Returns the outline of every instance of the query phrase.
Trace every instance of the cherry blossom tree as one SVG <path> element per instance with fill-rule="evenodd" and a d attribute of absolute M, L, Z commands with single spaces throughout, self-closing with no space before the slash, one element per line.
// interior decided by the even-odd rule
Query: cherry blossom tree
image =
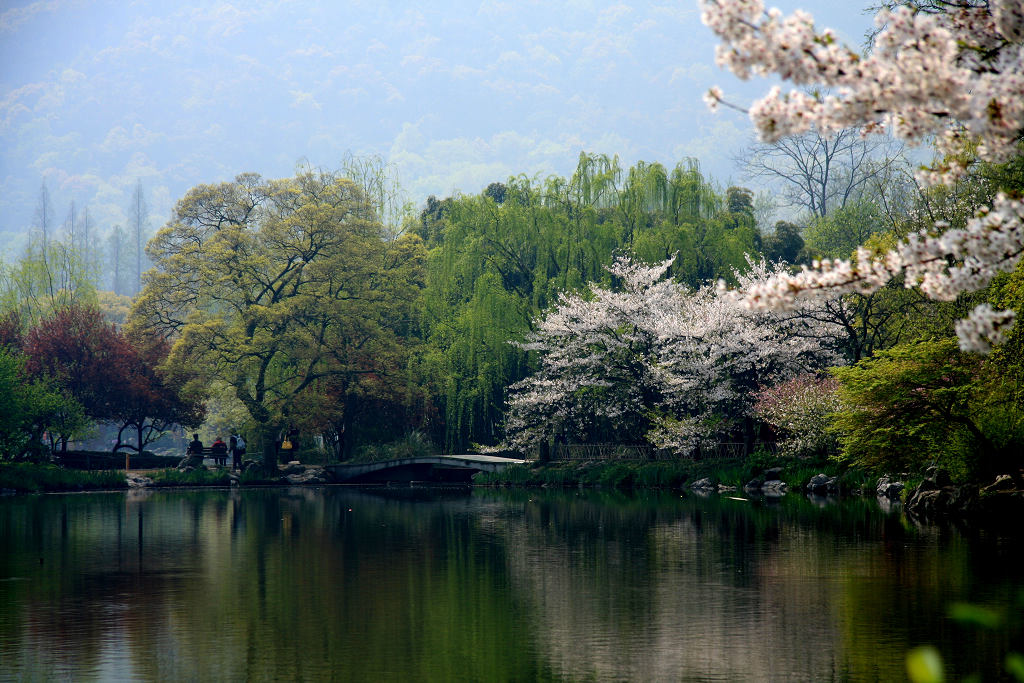
<path fill-rule="evenodd" d="M 934 140 L 938 160 L 918 175 L 925 184 L 950 184 L 967 172 L 971 161 L 1004 162 L 1016 155 L 1024 123 L 1024 4 L 1019 0 L 993 0 L 984 4 L 950 4 L 946 12 L 916 12 L 907 6 L 880 9 L 875 19 L 879 29 L 867 56 L 840 44 L 832 30 L 817 31 L 810 15 L 800 10 L 785 18 L 778 9 L 765 10 L 761 0 L 701 0 L 702 19 L 723 42 L 717 49 L 717 62 L 741 77 L 775 75 L 801 88 L 784 93 L 777 86 L 748 110 L 761 139 L 767 142 L 813 130 L 827 135 L 849 127 L 861 127 L 866 135 L 888 132 L 911 144 Z M 962 229 L 949 229 L 943 223 L 914 235 L 888 253 L 877 255 L 860 248 L 853 260 L 820 262 L 795 274 L 781 273 L 748 291 L 748 304 L 757 308 L 792 306 L 796 298 L 822 292 L 872 292 L 902 272 L 906 283 L 934 299 L 953 300 L 959 293 L 985 287 L 997 273 L 1014 269 L 1024 250 L 1024 201 L 1019 193 L 1000 192 Z M 985 352 L 1003 339 L 1015 316 L 982 304 L 956 326 L 961 349 Z M 725 101 L 721 90 L 713 87 L 704 98 L 712 108 Z"/>
<path fill-rule="evenodd" d="M 809 375 L 795 377 L 780 384 L 762 390 L 758 394 L 755 410 L 758 417 L 773 427 L 780 435 L 779 448 L 781 453 L 798 457 L 825 454 L 834 454 L 838 449 L 837 435 L 828 428 L 841 407 L 838 393 L 840 384 L 834 377 Z"/>
<path fill-rule="evenodd" d="M 511 387 L 505 447 L 522 452 L 556 437 L 587 441 L 597 438 L 647 442 L 656 447 L 685 452 L 727 437 L 749 438 L 752 433 L 752 408 L 757 389 L 839 361 L 828 344 L 837 331 L 796 311 L 759 311 L 744 307 L 742 292 L 777 272 L 765 264 L 752 263 L 748 274 L 736 274 L 740 290 L 728 291 L 722 286 L 709 286 L 693 291 L 664 277 L 673 260 L 650 266 L 620 256 L 608 269 L 621 286 L 615 289 L 593 286 L 588 294 L 563 294 L 556 308 L 537 323 L 521 348 L 539 353 L 539 371 Z"/>

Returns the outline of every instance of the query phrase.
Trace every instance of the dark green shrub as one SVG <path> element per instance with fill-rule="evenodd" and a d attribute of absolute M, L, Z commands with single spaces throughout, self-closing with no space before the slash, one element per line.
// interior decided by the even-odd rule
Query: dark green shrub
<path fill-rule="evenodd" d="M 353 463 L 385 461 L 402 458 L 423 457 L 436 454 L 437 450 L 428 437 L 418 430 L 414 430 L 402 438 L 392 442 L 383 444 L 368 444 L 361 446 L 349 461 Z"/>
<path fill-rule="evenodd" d="M 598 477 L 598 482 L 603 486 L 608 486 L 621 489 L 632 488 L 635 482 L 636 476 L 636 470 L 634 466 L 629 465 L 622 463 L 615 463 L 605 468 L 603 468 Z"/>

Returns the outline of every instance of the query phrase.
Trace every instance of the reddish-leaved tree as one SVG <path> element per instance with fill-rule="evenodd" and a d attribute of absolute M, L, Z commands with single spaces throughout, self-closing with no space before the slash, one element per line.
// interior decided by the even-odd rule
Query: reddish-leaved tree
<path fill-rule="evenodd" d="M 76 399 L 89 420 L 100 422 L 111 420 L 114 416 L 114 408 L 123 389 L 123 379 L 128 373 L 126 362 L 130 357 L 126 341 L 113 325 L 106 322 L 98 309 L 92 306 L 72 305 L 58 310 L 29 330 L 25 337 L 23 349 L 27 357 L 26 369 L 31 376 L 51 378 L 58 386 Z M 61 450 L 66 450 L 70 434 L 60 434 L 56 440 L 60 442 Z"/>
<path fill-rule="evenodd" d="M 24 338 L 24 351 L 27 357 L 26 370 L 31 376 L 51 378 L 59 387 L 77 400 L 89 421 L 117 424 L 119 429 L 114 451 L 127 447 L 140 451 L 172 425 L 198 426 L 205 416 L 201 400 L 186 398 L 183 380 L 166 377 L 159 369 L 169 350 L 166 342 L 161 339 L 142 337 L 129 339 L 113 325 L 106 322 L 98 309 L 91 306 L 72 305 L 59 310 L 33 327 Z M 70 434 L 59 434 L 54 441 L 65 451 Z M 136 438 L 135 444 L 123 442 L 122 435 L 133 428 Z"/>
<path fill-rule="evenodd" d="M 121 385 L 122 390 L 112 407 L 111 418 L 120 425 L 114 451 L 124 448 L 134 449 L 141 454 L 145 446 L 153 442 L 174 424 L 197 428 L 205 419 L 205 406 L 200 398 L 189 394 L 185 385 L 185 378 L 170 376 L 160 369 L 171 348 L 165 339 L 156 336 L 138 334 L 127 337 L 122 348 L 126 356 L 121 365 L 127 369 Z M 124 440 L 125 431 L 134 431 L 136 439 L 134 444 Z"/>

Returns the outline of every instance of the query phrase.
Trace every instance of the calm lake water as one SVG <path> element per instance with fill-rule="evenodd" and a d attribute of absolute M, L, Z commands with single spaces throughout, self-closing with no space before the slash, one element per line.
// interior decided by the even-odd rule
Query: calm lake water
<path fill-rule="evenodd" d="M 999 678 L 1006 651 L 1024 649 L 1014 628 L 966 627 L 946 616 L 955 602 L 974 603 L 1014 617 L 1022 603 L 1021 536 L 913 524 L 897 513 L 884 513 L 873 499 L 819 506 L 793 494 L 776 503 L 674 494 L 630 496 L 596 492 L 484 491 L 445 493 L 329 488 L 21 496 L 0 498 L 0 680 L 224 680 L 479 681 L 901 681 L 907 649 L 930 642 L 942 650 L 955 677 L 978 671 L 988 680 Z"/>

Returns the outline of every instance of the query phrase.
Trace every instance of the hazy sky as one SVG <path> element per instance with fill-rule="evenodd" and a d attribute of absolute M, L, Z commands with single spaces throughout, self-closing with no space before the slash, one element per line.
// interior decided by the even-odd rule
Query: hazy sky
<path fill-rule="evenodd" d="M 751 135 L 745 116 L 729 112 L 709 114 L 700 98 L 710 85 L 718 84 L 741 105 L 767 90 L 766 82 L 741 83 L 714 66 L 714 39 L 700 21 L 696 0 L 667 3 L 560 2 L 527 0 L 470 2 L 305 1 L 179 2 L 56 0 L 0 2 L 0 248 L 16 249 L 33 223 L 41 184 L 46 180 L 58 226 L 64 221 L 71 200 L 88 208 L 101 231 L 125 219 L 132 188 L 140 180 L 150 207 L 151 229 L 163 223 L 175 201 L 193 185 L 223 181 L 250 170 L 271 178 L 292 175 L 298 162 L 336 169 L 345 153 L 378 154 L 396 165 L 403 185 L 417 204 L 430 194 L 473 193 L 512 174 L 570 174 L 580 150 L 620 155 L 625 165 L 639 159 L 672 165 L 685 156 L 698 157 L 705 172 L 723 184 L 739 178 L 730 158 Z M 793 1 L 777 4 L 788 10 L 800 5 L 856 45 L 871 21 L 858 8 Z"/>

